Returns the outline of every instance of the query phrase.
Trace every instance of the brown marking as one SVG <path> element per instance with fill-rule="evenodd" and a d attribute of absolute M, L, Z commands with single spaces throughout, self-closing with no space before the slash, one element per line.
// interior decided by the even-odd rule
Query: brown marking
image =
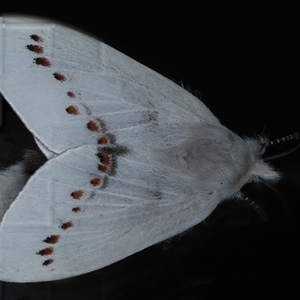
<path fill-rule="evenodd" d="M 43 42 L 43 39 L 39 36 L 35 34 L 31 34 L 33 35 L 30 35 L 30 38 L 37 42 Z"/>
<path fill-rule="evenodd" d="M 207 194 L 210 195 L 211 195 L 215 192 L 212 191 Z"/>
<path fill-rule="evenodd" d="M 104 165 L 98 165 L 98 168 L 101 172 L 106 173 L 108 172 L 108 166 Z"/>
<path fill-rule="evenodd" d="M 97 155 L 99 157 L 101 164 L 98 165 L 98 169 L 102 172 L 106 173 L 110 175 L 114 175 L 115 173 L 115 168 L 117 167 L 117 163 L 114 154 L 117 150 L 114 148 L 103 147 L 101 150 Z"/>
<path fill-rule="evenodd" d="M 87 128 L 92 131 L 99 131 L 100 129 L 99 130 L 99 126 L 95 121 L 91 121 L 87 123 Z"/>
<path fill-rule="evenodd" d="M 65 230 L 74 226 L 72 221 L 68 221 L 68 222 L 63 223 L 61 226 L 62 229 Z"/>
<path fill-rule="evenodd" d="M 81 208 L 79 207 L 76 207 L 72 208 L 72 211 L 76 213 L 80 212 L 81 210 Z"/>
<path fill-rule="evenodd" d="M 43 241 L 43 242 L 51 244 L 56 244 L 59 240 L 60 236 L 58 235 L 52 235 L 48 237 L 44 240 Z"/>
<path fill-rule="evenodd" d="M 109 140 L 107 136 L 103 136 L 98 140 L 98 144 L 108 144 L 109 142 Z"/>
<path fill-rule="evenodd" d="M 103 152 L 105 153 L 100 153 L 98 156 L 100 159 L 101 164 L 108 166 L 111 164 L 111 160 L 112 158 L 110 154 Z"/>
<path fill-rule="evenodd" d="M 107 173 L 108 171 L 108 167 L 103 165 L 98 165 L 99 172 L 100 171 L 104 173 Z"/>
<path fill-rule="evenodd" d="M 57 80 L 61 81 L 62 82 L 66 81 L 66 77 L 60 73 L 56 72 L 54 73 L 53 74 L 54 78 Z"/>
<path fill-rule="evenodd" d="M 106 134 L 99 138 L 98 143 L 99 144 L 103 144 L 101 145 L 108 144 L 112 144 L 116 142 L 116 139 L 114 135 L 109 133 Z M 102 125 L 101 123 L 101 128 L 103 128 Z"/>
<path fill-rule="evenodd" d="M 49 67 L 51 66 L 51 62 L 46 58 L 45 57 L 41 57 L 39 58 L 34 58 L 34 62 L 38 65 L 44 66 L 45 67 Z"/>
<path fill-rule="evenodd" d="M 70 98 L 75 98 L 76 96 L 74 95 L 76 94 L 70 91 L 68 91 L 67 94 Z"/>
<path fill-rule="evenodd" d="M 68 106 L 70 107 L 66 108 L 67 113 L 69 114 L 78 115 L 79 113 L 79 111 L 77 107 L 75 106 Z"/>
<path fill-rule="evenodd" d="M 78 200 L 83 196 L 84 192 L 80 190 L 76 191 L 75 191 L 71 193 L 71 196 L 74 198 L 72 199 Z"/>
<path fill-rule="evenodd" d="M 43 263 L 44 266 L 47 266 L 53 263 L 54 260 L 52 259 L 47 259 L 49 260 L 45 260 Z"/>
<path fill-rule="evenodd" d="M 101 181 L 101 179 L 99 178 L 95 178 L 90 181 L 90 182 L 93 186 L 97 186 L 100 185 Z"/>
<path fill-rule="evenodd" d="M 52 247 L 48 247 L 44 249 L 43 249 L 36 253 L 42 256 L 49 255 L 51 255 L 53 253 L 54 249 Z"/>
<path fill-rule="evenodd" d="M 34 45 L 30 44 L 31 45 L 27 45 L 26 48 L 29 50 L 38 54 L 42 54 L 44 52 L 43 47 L 38 45 Z"/>

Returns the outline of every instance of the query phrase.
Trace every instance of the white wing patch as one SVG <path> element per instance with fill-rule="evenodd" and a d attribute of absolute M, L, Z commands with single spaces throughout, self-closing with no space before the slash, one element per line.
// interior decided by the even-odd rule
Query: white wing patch
<path fill-rule="evenodd" d="M 46 25 L 38 27 L 29 22 L 21 25 L 9 23 L 2 27 L 2 47 L 3 57 L 2 64 L 3 75 L 1 79 L 1 88 L 5 97 L 17 111 L 19 115 L 38 140 L 48 149 L 57 154 L 67 149 L 86 144 L 94 144 L 99 133 L 103 133 L 107 130 L 115 135 L 119 143 L 128 142 L 129 138 L 131 144 L 141 144 L 141 138 L 132 139 L 133 133 L 146 140 L 159 140 L 173 131 L 169 126 L 161 126 L 177 123 L 183 126 L 182 120 L 187 119 L 189 123 L 209 122 L 215 124 L 220 123 L 202 103 L 188 92 L 162 76 L 106 45 L 82 34 L 60 26 Z M 157 123 L 161 124 L 159 130 L 153 128 Z M 170 97 L 170 90 L 174 94 L 174 98 Z"/>
<path fill-rule="evenodd" d="M 1 229 L 0 240 L 1 249 L 5 244 L 5 251 L 1 252 L 1 268 L 6 270 L 3 279 L 9 281 L 17 279 L 23 281 L 52 280 L 81 274 L 103 267 L 132 254 L 133 244 L 136 252 L 189 228 L 191 224 L 195 225 L 214 209 L 218 202 L 216 195 L 210 195 L 210 203 L 199 201 L 201 196 L 190 190 L 190 195 L 173 190 L 181 183 L 175 177 L 170 181 L 171 174 L 157 172 L 158 164 L 149 157 L 149 161 L 145 161 L 144 156 L 136 153 L 129 153 L 124 149 L 114 145 L 100 147 L 100 153 L 96 146 L 88 145 L 69 150 L 50 160 L 33 175 L 4 218 Z M 168 180 L 163 179 L 168 175 Z"/>

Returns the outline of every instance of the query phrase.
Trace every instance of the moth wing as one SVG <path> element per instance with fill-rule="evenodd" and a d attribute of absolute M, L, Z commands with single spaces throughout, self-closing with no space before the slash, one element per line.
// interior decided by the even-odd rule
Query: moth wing
<path fill-rule="evenodd" d="M 180 86 L 103 43 L 74 30 L 42 20 L 5 17 L 1 19 L 0 40 L 1 54 L 0 67 L 0 86 L 1 92 L 33 134 L 44 153 L 49 157 L 62 152 L 67 149 L 86 144 L 95 144 L 100 136 L 108 132 L 114 135 L 119 144 L 130 142 L 132 146 L 139 145 L 147 141 L 159 142 L 165 136 L 172 135 L 177 128 L 182 131 L 186 125 L 206 123 L 219 124 L 219 122 L 202 102 Z"/>
<path fill-rule="evenodd" d="M 71 29 L 45 22 L 28 19 L 2 18 L 0 33 L 1 58 L 0 63 L 0 84 L 1 92 L 33 134 L 44 153 L 51 159 L 34 174 L 4 216 L 0 229 L 0 247 L 1 255 L 0 272 L 2 280 L 25 282 L 51 280 L 75 276 L 103 267 L 167 238 L 181 232 L 202 221 L 215 207 L 222 197 L 216 193 L 209 194 L 193 185 L 176 171 L 157 159 L 157 150 L 181 136 L 186 126 L 206 124 L 220 124 L 201 101 L 171 81 L 104 44 Z"/>
<path fill-rule="evenodd" d="M 168 170 L 159 170 L 159 163 L 155 161 L 155 154 L 148 153 L 148 149 L 114 156 L 114 176 L 103 170 L 98 147 L 91 145 L 84 145 L 67 151 L 47 161 L 30 179 L 4 217 L 0 230 L 0 272 L 1 280 L 20 282 L 45 281 L 70 277 L 92 271 L 108 265 L 189 228 L 203 220 L 215 207 L 219 201 L 217 195 L 203 195 L 197 190 L 181 181 Z"/>

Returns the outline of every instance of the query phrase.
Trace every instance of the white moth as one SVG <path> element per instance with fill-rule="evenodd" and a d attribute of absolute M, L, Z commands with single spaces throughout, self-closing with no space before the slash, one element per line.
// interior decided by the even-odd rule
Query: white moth
<path fill-rule="evenodd" d="M 219 121 L 201 101 L 180 86 L 101 42 L 71 29 L 41 20 L 23 18 L 5 17 L 0 19 L 0 91 L 34 136 L 38 145 L 47 158 L 47 162 L 30 177 L 24 173 L 24 161 L 0 173 L 0 205 L 2 218 L 0 232 L 0 280 L 20 282 L 44 281 L 65 278 L 89 272 L 111 264 L 145 248 L 182 232 L 204 220 L 222 200 L 240 196 L 240 189 L 250 180 L 277 181 L 280 174 L 260 158 L 269 142 L 263 138 L 253 139 L 240 137 L 222 125 Z"/>

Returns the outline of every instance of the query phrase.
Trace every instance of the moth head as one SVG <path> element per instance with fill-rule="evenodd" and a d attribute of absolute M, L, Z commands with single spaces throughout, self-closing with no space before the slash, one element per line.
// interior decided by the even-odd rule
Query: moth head
<path fill-rule="evenodd" d="M 268 139 L 264 137 L 247 138 L 240 138 L 238 137 L 234 139 L 232 150 L 234 152 L 231 156 L 230 165 L 227 167 L 230 172 L 225 185 L 226 190 L 225 195 L 227 199 L 234 197 L 240 198 L 244 198 L 241 189 L 250 182 L 261 182 L 269 186 L 275 183 L 280 179 L 281 175 L 273 166 L 264 160 L 264 154 L 269 143 Z"/>
<path fill-rule="evenodd" d="M 251 165 L 249 169 L 248 178 L 247 182 L 252 182 L 250 181 L 259 182 L 261 181 L 275 183 L 280 179 L 281 175 L 278 171 L 274 169 L 274 167 L 267 163 L 263 157 L 265 153 L 266 149 L 270 143 L 266 137 L 260 136 L 256 138 L 246 138 L 245 141 L 250 149 L 251 157 Z"/>
<path fill-rule="evenodd" d="M 265 153 L 267 148 L 274 145 L 288 141 L 293 140 L 298 140 L 300 134 L 296 133 L 291 135 L 280 138 L 273 141 L 269 141 L 269 139 L 263 136 L 261 136 L 254 138 L 243 138 L 249 151 L 245 151 L 246 155 L 244 158 L 244 163 L 246 160 L 244 171 L 242 175 L 239 179 L 237 185 L 235 186 L 237 190 L 233 195 L 239 198 L 243 198 L 241 191 L 240 191 L 242 187 L 248 183 L 253 182 L 261 182 L 265 184 L 274 190 L 273 184 L 277 182 L 281 177 L 280 172 L 275 169 L 269 162 L 269 161 L 286 155 L 296 150 L 300 145 L 300 144 L 288 151 L 271 156 L 265 157 Z"/>
<path fill-rule="evenodd" d="M 244 139 L 250 148 L 250 152 L 253 153 L 254 159 L 254 163 L 248 181 L 262 181 L 268 184 L 268 182 L 277 182 L 281 177 L 280 173 L 273 168 L 268 162 L 269 161 L 280 157 L 285 156 L 296 150 L 296 149 L 300 147 L 299 143 L 294 147 L 287 151 L 272 156 L 264 157 L 263 156 L 265 152 L 267 147 L 293 140 L 299 140 L 299 133 L 297 132 L 272 141 L 270 141 L 265 137 L 261 136 L 255 139 Z"/>

